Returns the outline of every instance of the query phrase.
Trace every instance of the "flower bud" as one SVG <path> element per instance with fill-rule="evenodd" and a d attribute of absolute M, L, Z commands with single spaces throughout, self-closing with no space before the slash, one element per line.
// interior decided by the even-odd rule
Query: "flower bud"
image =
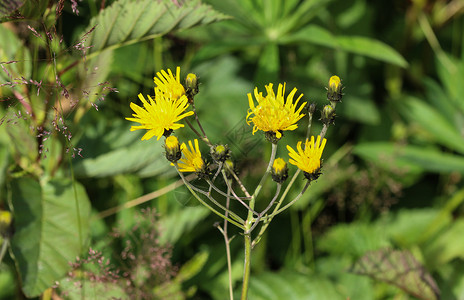
<path fill-rule="evenodd" d="M 321 120 L 323 124 L 328 125 L 333 124 L 335 119 L 335 112 L 334 108 L 330 105 L 325 105 L 322 112 L 321 113 Z"/>
<path fill-rule="evenodd" d="M 284 182 L 288 177 L 288 170 L 287 163 L 281 158 L 276 158 L 273 163 L 272 168 L 271 176 L 274 181 L 280 184 Z"/>
<path fill-rule="evenodd" d="M 342 90 L 343 86 L 339 77 L 337 76 L 331 76 L 329 80 L 329 86 L 327 89 L 327 99 L 332 102 L 340 102 L 342 98 Z"/>
<path fill-rule="evenodd" d="M 309 115 L 311 115 L 315 112 L 316 106 L 316 104 L 314 103 L 308 103 L 306 108 L 308 112 Z"/>
<path fill-rule="evenodd" d="M 198 77 L 195 75 L 197 74 L 189 73 L 186 78 L 185 81 L 185 88 L 187 97 L 191 103 L 192 102 L 195 95 L 199 92 L 198 83 Z"/>
<path fill-rule="evenodd" d="M 182 154 L 178 140 L 175 136 L 170 136 L 166 138 L 165 143 L 166 157 L 168 161 L 172 162 L 176 162 L 180 159 Z"/>
<path fill-rule="evenodd" d="M 5 238 L 11 236 L 13 230 L 12 225 L 12 216 L 11 212 L 7 211 L 0 211 L 0 236 Z"/>
<path fill-rule="evenodd" d="M 224 170 L 225 168 L 227 178 L 230 179 L 233 177 L 232 174 L 232 173 L 236 173 L 235 166 L 232 160 L 228 159 L 224 161 Z"/>
<path fill-rule="evenodd" d="M 219 162 L 223 162 L 230 158 L 230 150 L 228 146 L 229 145 L 215 145 L 213 146 L 212 146 L 210 151 L 211 155 L 214 161 Z"/>

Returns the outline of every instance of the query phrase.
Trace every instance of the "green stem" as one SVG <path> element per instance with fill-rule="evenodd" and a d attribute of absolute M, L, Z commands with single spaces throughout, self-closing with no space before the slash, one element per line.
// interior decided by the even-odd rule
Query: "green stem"
<path fill-rule="evenodd" d="M 245 249 L 244 267 L 243 284 L 241 298 L 241 300 L 247 300 L 248 291 L 249 287 L 250 272 L 251 266 L 251 233 L 249 233 L 244 235 Z"/>

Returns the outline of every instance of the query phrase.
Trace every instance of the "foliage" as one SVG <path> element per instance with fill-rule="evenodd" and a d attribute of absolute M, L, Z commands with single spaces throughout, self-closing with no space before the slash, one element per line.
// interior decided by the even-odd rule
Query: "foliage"
<path fill-rule="evenodd" d="M 183 71 L 198 74 L 200 94 L 195 104 L 205 130 L 217 140 L 226 141 L 237 160 L 236 167 L 240 176 L 249 176 L 254 185 L 269 153 L 261 134 L 251 135 L 252 128 L 245 123 L 248 106 L 246 94 L 271 82 L 284 82 L 304 93 L 302 102 L 315 102 L 319 111 L 325 103 L 327 78 L 337 73 L 343 80 L 345 95 L 336 112 L 335 127 L 327 132 L 322 174 L 291 209 L 274 220 L 253 251 L 249 299 L 438 299 L 461 299 L 464 294 L 463 220 L 464 176 L 464 51 L 462 1 L 377 2 L 361 0 L 237 0 L 199 0 L 27 1 L 0 1 L 0 242 L 0 299 L 20 299 L 66 295 L 70 298 L 126 297 L 138 288 L 148 299 L 224 299 L 228 289 L 228 274 L 223 237 L 214 225 L 219 219 L 201 206 L 178 179 L 164 156 L 164 149 L 150 141 L 140 141 L 141 135 L 129 131 L 130 102 L 137 101 L 137 93 L 153 94 L 153 77 L 158 70 L 180 66 Z M 233 284 L 236 299 L 240 294 L 243 265 L 242 235 L 230 228 Z M 305 134 L 306 128 L 298 128 L 293 135 L 284 136 L 286 144 L 295 145 Z M 166 263 L 166 279 L 153 278 L 152 264 Z M 138 262 L 121 258 L 129 240 Z M 144 221 L 137 212 L 145 208 L 156 215 L 156 221 Z M 288 196 L 294 198 L 305 183 L 298 180 Z M 262 195 L 272 198 L 273 190 L 265 184 Z M 159 249 L 164 255 L 148 255 L 152 248 Z M 263 210 L 268 203 L 256 202 L 257 209 Z M 315 121 L 313 130 L 322 130 Z"/>

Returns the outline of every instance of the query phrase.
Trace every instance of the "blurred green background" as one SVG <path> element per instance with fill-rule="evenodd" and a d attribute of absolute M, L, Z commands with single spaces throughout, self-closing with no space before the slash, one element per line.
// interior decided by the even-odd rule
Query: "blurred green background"
<path fill-rule="evenodd" d="M 224 240 L 214 224 L 220 220 L 191 197 L 165 159 L 161 140 L 140 141 L 143 132 L 129 132 L 130 102 L 138 102 L 137 93 L 153 94 L 153 75 L 162 69 L 181 67 L 181 77 L 192 71 L 201 80 L 195 104 L 206 132 L 213 143 L 228 143 L 239 171 L 250 187 L 257 184 L 271 149 L 261 134 L 251 135 L 251 127 L 244 122 L 249 103 L 246 95 L 256 87 L 262 92 L 266 83 L 286 82 L 288 92 L 294 87 L 320 110 L 325 103 L 328 78 L 337 74 L 345 85 L 343 102 L 337 106 L 335 125 L 329 128 L 322 175 L 290 210 L 274 219 L 261 243 L 253 251 L 250 299 L 464 299 L 464 155 L 464 0 L 437 1 L 295 0 L 71 1 L 13 0 L 0 3 L 0 210 L 12 211 L 13 221 L 0 220 L 4 258 L 0 266 L 0 299 L 10 299 L 62 297 L 68 299 L 226 299 L 228 292 Z M 243 263 L 242 237 L 231 228 L 231 234 L 238 234 L 232 242 L 233 276 L 237 299 L 240 291 Z M 281 142 L 292 145 L 305 136 L 306 125 L 301 125 Z M 192 132 L 185 128 L 177 133 L 181 140 L 192 139 Z M 312 132 L 315 136 L 322 128 L 317 110 Z M 292 194 L 296 196 L 305 182 L 298 180 Z M 273 196 L 270 188 L 263 190 L 263 199 Z M 277 155 L 287 157 L 283 147 Z"/>

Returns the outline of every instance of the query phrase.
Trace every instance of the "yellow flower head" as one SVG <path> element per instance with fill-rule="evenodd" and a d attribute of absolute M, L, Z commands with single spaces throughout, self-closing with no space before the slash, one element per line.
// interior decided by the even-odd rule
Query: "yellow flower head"
<path fill-rule="evenodd" d="M 181 172 L 195 172 L 199 174 L 205 173 L 206 165 L 201 157 L 201 153 L 199 149 L 198 140 L 194 138 L 194 144 L 193 146 L 192 141 L 188 141 L 189 146 L 190 150 L 189 150 L 184 142 L 181 146 L 182 152 L 186 158 L 180 159 L 179 164 L 178 163 Z"/>
<path fill-rule="evenodd" d="M 293 104 L 293 98 L 297 90 L 295 87 L 285 99 L 285 85 L 280 84 L 278 85 L 277 94 L 274 93 L 272 82 L 270 84 L 266 86 L 267 96 L 263 96 L 255 87 L 254 95 L 258 104 L 255 106 L 251 93 L 248 93 L 249 107 L 250 105 L 246 118 L 247 124 L 254 123 L 253 134 L 259 130 L 266 132 L 274 132 L 278 141 L 282 136 L 281 131 L 290 130 L 294 130 L 298 127 L 296 123 L 305 115 L 300 113 L 307 103 L 305 102 L 297 108 L 298 103 L 303 94 L 300 95 L 297 100 Z"/>
<path fill-rule="evenodd" d="M 174 100 L 178 99 L 186 94 L 185 90 L 183 86 L 180 82 L 180 67 L 176 67 L 176 76 L 174 76 L 170 69 L 167 69 L 167 72 L 163 70 L 157 73 L 153 80 L 156 85 L 155 90 L 156 93 L 160 91 L 163 95 L 169 99 Z"/>
<path fill-rule="evenodd" d="M 143 104 L 143 108 L 131 102 L 130 106 L 135 113 L 134 113 L 132 118 L 126 118 L 127 120 L 140 123 L 141 125 L 131 127 L 131 132 L 140 129 L 146 129 L 148 130 L 142 138 L 142 140 L 147 140 L 157 135 L 157 141 L 164 133 L 184 127 L 184 124 L 175 123 L 188 116 L 193 115 L 193 111 L 183 113 L 189 106 L 187 98 L 185 95 L 176 100 L 172 101 L 161 92 L 157 92 L 155 98 L 148 96 L 149 102 L 146 101 L 142 94 L 137 95 Z"/>
<path fill-rule="evenodd" d="M 326 144 L 326 139 L 324 138 L 321 144 L 321 138 L 319 135 L 314 143 L 314 136 L 312 136 L 310 141 L 306 140 L 304 150 L 301 146 L 302 142 L 298 142 L 297 147 L 298 153 L 294 149 L 287 145 L 287 149 L 291 158 L 289 161 L 292 164 L 296 166 L 301 170 L 305 172 L 305 176 L 309 179 L 317 179 L 321 165 L 321 159 L 322 153 Z"/>

